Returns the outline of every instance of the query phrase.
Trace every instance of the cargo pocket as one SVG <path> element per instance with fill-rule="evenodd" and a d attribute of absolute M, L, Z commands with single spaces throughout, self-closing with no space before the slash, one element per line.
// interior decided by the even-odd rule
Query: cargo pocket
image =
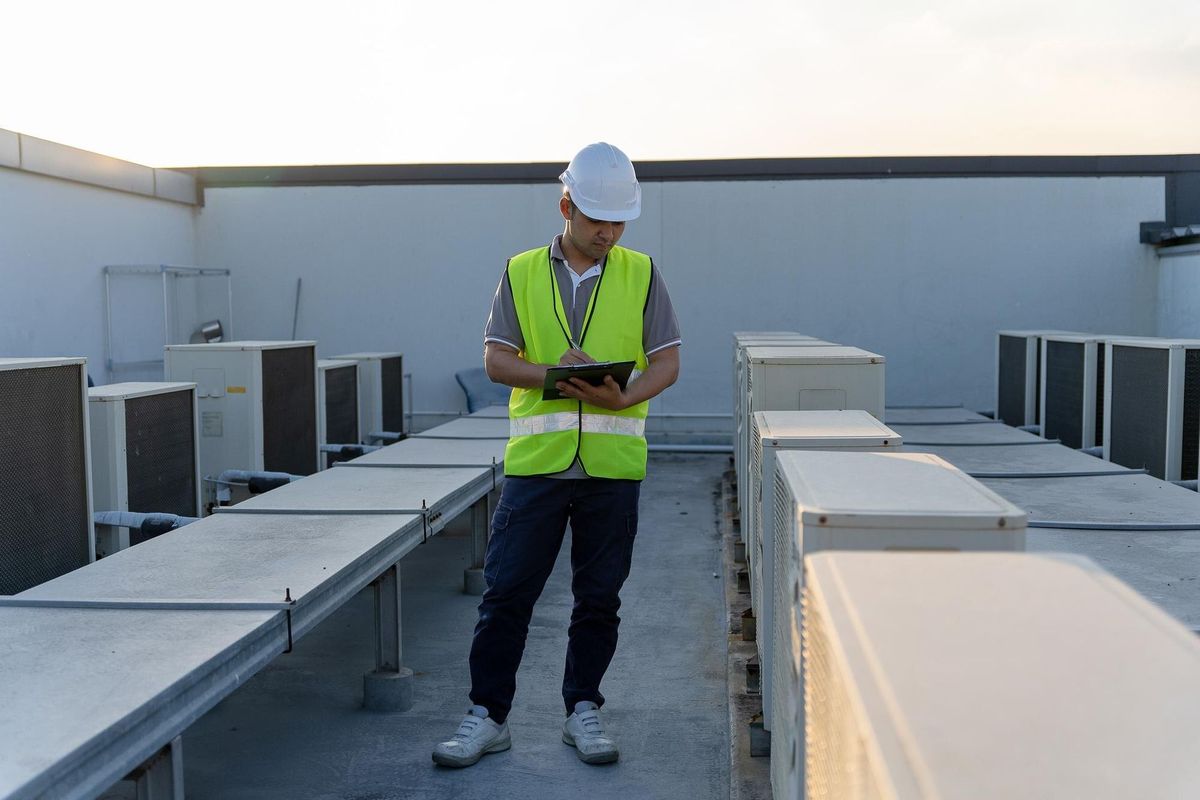
<path fill-rule="evenodd" d="M 499 501 L 496 507 L 491 522 L 490 533 L 485 554 L 484 575 L 485 583 L 489 589 L 493 586 L 496 574 L 500 567 L 508 541 L 508 529 L 512 508 Z"/>

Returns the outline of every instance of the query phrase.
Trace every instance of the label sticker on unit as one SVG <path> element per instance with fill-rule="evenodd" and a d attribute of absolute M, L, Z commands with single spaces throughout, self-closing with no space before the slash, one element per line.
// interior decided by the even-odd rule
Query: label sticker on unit
<path fill-rule="evenodd" d="M 223 437 L 223 416 L 222 412 L 216 411 L 202 411 L 201 416 L 202 437 Z"/>
<path fill-rule="evenodd" d="M 245 386 L 226 386 L 226 392 L 230 394 L 245 394 L 247 390 Z"/>

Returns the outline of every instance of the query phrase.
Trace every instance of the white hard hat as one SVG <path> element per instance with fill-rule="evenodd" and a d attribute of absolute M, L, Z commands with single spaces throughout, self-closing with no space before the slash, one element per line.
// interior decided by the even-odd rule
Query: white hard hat
<path fill-rule="evenodd" d="M 567 189 L 574 204 L 586 216 L 596 220 L 618 222 L 637 219 L 640 214 L 641 190 L 631 161 L 621 150 L 603 142 L 589 145 L 577 153 L 559 178 Z"/>

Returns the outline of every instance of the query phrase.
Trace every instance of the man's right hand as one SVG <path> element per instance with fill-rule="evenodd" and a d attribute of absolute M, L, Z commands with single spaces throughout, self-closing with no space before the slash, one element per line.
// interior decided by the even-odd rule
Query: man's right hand
<path fill-rule="evenodd" d="M 562 354 L 557 366 L 566 366 L 597 363 L 590 355 L 580 349 L 571 348 Z"/>

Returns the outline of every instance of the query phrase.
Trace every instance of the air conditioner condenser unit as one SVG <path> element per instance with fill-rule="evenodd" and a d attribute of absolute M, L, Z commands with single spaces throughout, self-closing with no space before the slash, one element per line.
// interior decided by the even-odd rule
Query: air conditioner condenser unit
<path fill-rule="evenodd" d="M 1199 691 L 1194 678 L 1200 669 L 1200 640 L 1189 630 L 1120 581 L 1079 556 L 1000 553 L 829 553 L 807 557 L 804 595 L 805 733 L 808 745 L 781 756 L 807 760 L 807 797 L 828 800 L 895 800 L 1049 798 L 1189 798 L 1200 783 Z M 774 797 L 799 798 L 794 791 Z"/>
<path fill-rule="evenodd" d="M 797 740 L 804 732 L 805 667 L 801 655 L 803 559 L 812 553 L 830 550 L 967 551 L 987 550 L 1018 551 L 1025 549 L 1026 513 L 936 455 L 916 453 L 851 453 L 794 450 L 778 452 L 776 459 L 774 578 L 773 662 L 771 772 L 775 798 L 802 796 L 804 752 Z"/>
<path fill-rule="evenodd" d="M 996 418 L 1014 427 L 1041 425 L 1040 385 L 1041 369 L 1041 338 L 1049 334 L 1070 335 L 1074 331 L 1044 330 L 1003 330 L 997 332 L 996 361 Z"/>
<path fill-rule="evenodd" d="M 742 524 L 751 581 L 751 599 L 759 630 L 764 633 L 756 638 L 760 661 L 764 724 L 766 731 L 772 728 L 772 696 L 773 638 L 769 633 L 774 630 L 774 539 L 773 532 L 776 479 L 776 457 L 778 453 L 793 450 L 835 450 L 839 452 L 899 452 L 903 437 L 870 414 L 859 410 L 840 411 L 764 411 L 751 414 L 751 443 L 748 492 L 751 499 Z"/>
<path fill-rule="evenodd" d="M 1130 468 L 1145 468 L 1151 475 L 1164 480 L 1193 480 L 1197 478 L 1200 459 L 1200 340 L 1176 339 L 1127 339 L 1113 339 L 1106 351 L 1103 448 L 1106 459 Z"/>
<path fill-rule="evenodd" d="M 308 341 L 246 341 L 187 345 L 168 345 L 165 349 L 165 367 L 168 380 L 194 382 L 197 386 L 200 434 L 200 465 L 202 476 L 213 477 L 228 469 L 282 472 L 297 475 L 310 475 L 318 470 L 318 415 L 316 342 Z"/>
<path fill-rule="evenodd" d="M 360 443 L 358 390 L 359 386 L 358 370 L 359 362 L 351 360 L 319 359 L 318 366 L 319 424 L 319 441 L 321 445 L 339 444 L 352 445 Z M 323 469 L 342 459 L 331 453 L 322 453 L 321 464 Z"/>
<path fill-rule="evenodd" d="M 382 432 L 408 434 L 404 396 L 403 354 L 398 352 L 358 352 L 333 357 L 338 360 L 351 360 L 359 362 L 360 440 L 366 443 L 371 434 Z"/>
<path fill-rule="evenodd" d="M 89 453 L 86 358 L 5 358 L 0 360 L 0 561 L 0 595 L 15 594 L 88 564 L 94 557 L 95 543 Z"/>
<path fill-rule="evenodd" d="M 201 484 L 199 475 L 198 424 L 195 383 L 119 383 L 92 388 L 88 390 L 93 484 L 93 506 L 98 511 L 122 511 L 171 514 L 184 517 L 201 517 Z M 144 540 L 141 531 L 102 525 L 96 529 L 97 557 L 106 556 Z"/>

